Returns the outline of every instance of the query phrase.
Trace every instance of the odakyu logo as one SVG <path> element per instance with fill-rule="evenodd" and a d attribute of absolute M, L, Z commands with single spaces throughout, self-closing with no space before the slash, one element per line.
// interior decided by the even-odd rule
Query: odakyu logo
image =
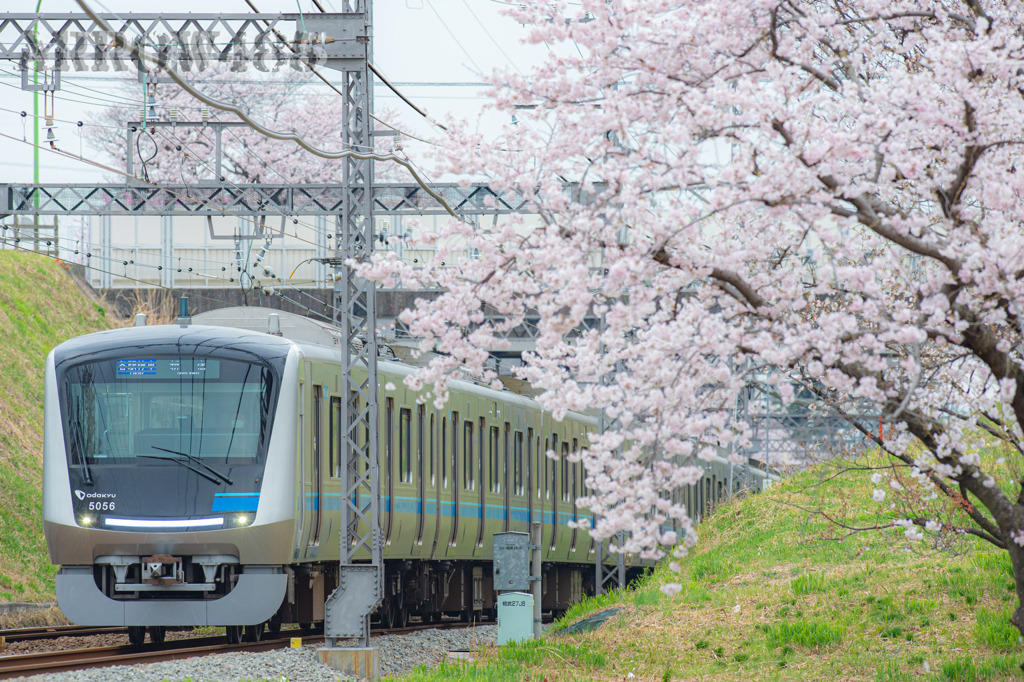
<path fill-rule="evenodd" d="M 111 499 L 116 498 L 116 493 L 87 493 L 78 489 L 74 491 L 75 496 L 81 501 L 83 501 L 88 498 L 91 499 Z"/>

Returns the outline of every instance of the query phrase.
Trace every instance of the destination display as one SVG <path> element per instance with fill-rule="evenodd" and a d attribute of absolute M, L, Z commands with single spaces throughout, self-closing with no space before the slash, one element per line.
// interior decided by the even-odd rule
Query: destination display
<path fill-rule="evenodd" d="M 205 379 L 219 379 L 221 361 L 202 357 L 184 356 L 169 358 L 142 358 L 120 359 L 116 361 L 116 372 L 118 377 L 146 378 L 159 379 L 177 379 L 183 377 L 201 377 Z"/>

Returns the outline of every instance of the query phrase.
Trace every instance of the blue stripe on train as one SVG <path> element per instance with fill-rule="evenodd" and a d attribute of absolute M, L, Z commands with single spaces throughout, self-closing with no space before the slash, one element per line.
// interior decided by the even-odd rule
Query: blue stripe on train
<path fill-rule="evenodd" d="M 305 493 L 305 510 L 310 511 L 320 509 L 319 499 L 323 497 L 323 510 L 328 511 L 341 511 L 341 493 L 336 493 Z M 395 496 L 394 511 L 400 514 L 419 514 L 421 506 L 419 498 Z M 466 519 L 479 519 L 481 507 L 478 502 L 459 502 L 459 517 Z M 505 520 L 506 510 L 504 506 L 487 504 L 486 509 L 486 520 Z M 511 521 L 529 522 L 529 508 L 511 507 Z M 454 516 L 454 502 L 441 501 L 440 506 L 442 518 Z M 551 511 L 538 512 L 534 514 L 541 517 L 541 523 L 552 525 L 555 514 Z M 566 525 L 573 520 L 570 512 L 558 512 L 558 525 Z M 426 514 L 431 515 L 436 513 L 437 501 L 429 498 L 425 504 Z M 391 513 L 391 499 L 385 495 L 382 499 L 382 512 Z M 579 514 L 578 520 L 593 520 L 590 515 Z"/>
<path fill-rule="evenodd" d="M 257 510 L 260 495 L 259 491 L 250 493 L 215 493 L 213 502 L 212 511 L 217 512 L 252 512 Z"/>

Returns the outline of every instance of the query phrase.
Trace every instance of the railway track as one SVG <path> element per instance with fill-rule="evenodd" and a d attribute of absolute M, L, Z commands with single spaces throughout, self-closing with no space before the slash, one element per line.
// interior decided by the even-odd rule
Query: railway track
<path fill-rule="evenodd" d="M 218 653 L 250 651 L 254 652 L 265 651 L 288 646 L 292 637 L 301 637 L 304 643 L 322 640 L 322 634 L 303 635 L 298 631 L 281 634 L 273 638 L 254 643 L 227 644 L 224 636 L 200 637 L 141 647 L 127 645 L 89 648 L 32 654 L 0 656 L 0 680 L 23 676 L 62 672 L 87 668 L 159 662 Z"/>
<path fill-rule="evenodd" d="M 66 626 L 49 626 L 0 630 L 0 637 L 7 643 L 18 641 L 55 639 L 60 637 L 75 636 L 90 636 L 102 634 L 115 634 L 128 632 L 125 627 L 103 627 L 68 625 Z"/>
<path fill-rule="evenodd" d="M 323 642 L 323 632 L 303 634 L 301 630 L 286 631 L 256 643 L 227 644 L 224 636 L 199 637 L 142 646 L 123 645 L 30 654 L 0 656 L 0 679 L 110 666 L 152 663 L 220 653 L 268 651 L 288 647 L 293 638 L 301 638 L 303 644 Z M 404 634 L 431 628 L 446 629 L 472 626 L 461 622 L 416 625 L 399 628 L 374 630 L 374 634 Z M 125 628 L 82 628 L 68 626 L 61 628 L 66 634 L 53 636 L 81 635 L 82 631 L 99 630 L 103 634 L 125 632 Z M 35 630 L 44 635 L 55 628 L 27 628 L 21 630 Z"/>

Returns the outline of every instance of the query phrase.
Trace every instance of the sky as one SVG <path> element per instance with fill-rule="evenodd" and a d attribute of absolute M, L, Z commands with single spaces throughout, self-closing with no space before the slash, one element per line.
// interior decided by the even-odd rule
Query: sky
<path fill-rule="evenodd" d="M 543 48 L 521 45 L 524 29 L 500 13 L 508 5 L 500 0 L 377 0 L 374 4 L 374 65 L 411 100 L 439 120 L 451 115 L 474 120 L 486 100 L 479 82 L 497 67 L 525 71 L 543 56 Z M 22 140 L 32 141 L 33 95 L 22 90 L 16 62 L 0 63 L 0 133 L 14 138 L 0 137 L 0 183 L 30 183 L 33 175 L 33 148 Z M 74 122 L 90 123 L 119 90 L 109 74 L 91 74 L 73 71 L 62 73 L 62 86 L 54 101 L 54 115 L 71 123 L 58 122 L 55 131 L 62 149 L 88 157 L 101 158 L 88 144 L 89 126 L 78 127 Z M 42 151 L 40 155 L 40 180 L 44 183 L 103 183 L 104 173 L 86 165 Z M 387 89 L 378 84 L 374 91 L 376 109 L 386 107 L 397 115 L 396 125 L 415 135 L 431 134 L 431 126 Z M 174 0 L 173 12 L 246 13 L 250 10 L 243 0 Z M 317 13 L 311 0 L 252 0 L 262 13 Z M 118 14 L 139 11 L 140 3 L 123 0 L 87 0 L 96 11 Z M 72 0 L 42 0 L 42 13 L 81 13 L 81 8 Z M 4 10 L 16 13 L 35 13 L 36 0 L 9 0 Z M 493 114 L 480 122 L 483 130 L 493 129 L 506 122 Z M 413 142 L 404 148 L 415 161 L 424 151 Z M 327 8 L 340 6 L 340 0 L 321 0 Z M 332 92 L 310 75 L 318 91 Z M 321 71 L 335 82 L 337 72 Z M 41 121 L 41 141 L 46 139 L 46 128 Z M 10 33 L 1 33 L 1 40 L 10 40 Z M 40 95 L 40 114 L 44 110 Z"/>

